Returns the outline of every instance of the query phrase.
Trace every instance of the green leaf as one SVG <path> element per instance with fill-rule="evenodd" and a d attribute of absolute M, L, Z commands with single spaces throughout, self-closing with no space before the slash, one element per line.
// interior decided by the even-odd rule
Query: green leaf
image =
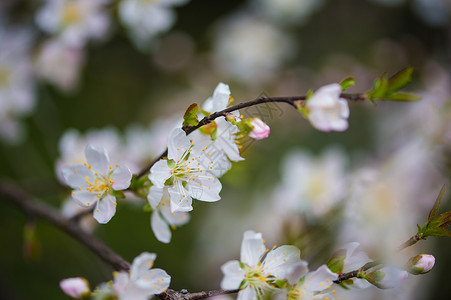
<path fill-rule="evenodd" d="M 344 266 L 344 259 L 346 258 L 345 251 L 346 250 L 341 250 L 334 253 L 327 263 L 327 267 L 333 272 L 339 274 L 341 274 L 343 270 Z"/>
<path fill-rule="evenodd" d="M 354 78 L 350 77 L 347 78 L 345 78 L 342 82 L 341 80 L 340 85 L 341 87 L 343 92 L 348 88 L 355 85 L 355 81 Z"/>
<path fill-rule="evenodd" d="M 439 237 L 442 236 L 451 237 L 451 231 L 448 230 L 444 228 L 440 228 L 440 227 L 438 228 L 429 228 L 425 230 L 424 235 L 427 236 L 435 236 Z"/>
<path fill-rule="evenodd" d="M 407 67 L 407 68 L 399 72 L 393 76 L 389 79 L 388 84 L 387 93 L 391 94 L 403 88 L 408 84 L 410 83 L 412 79 L 413 69 L 412 67 Z"/>
<path fill-rule="evenodd" d="M 443 185 L 438 196 L 435 201 L 433 206 L 429 213 L 428 217 L 428 221 L 426 225 L 427 228 L 429 224 L 430 224 L 437 214 L 442 199 L 443 199 L 446 189 L 445 185 Z"/>
<path fill-rule="evenodd" d="M 380 100 L 389 100 L 405 102 L 410 102 L 422 100 L 420 99 L 422 98 L 417 95 L 412 93 L 395 93 L 393 94 L 388 94 Z"/>
<path fill-rule="evenodd" d="M 187 109 L 184 115 L 183 127 L 186 127 L 195 126 L 199 123 L 197 115 L 199 108 L 197 104 L 198 103 L 192 103 Z"/>

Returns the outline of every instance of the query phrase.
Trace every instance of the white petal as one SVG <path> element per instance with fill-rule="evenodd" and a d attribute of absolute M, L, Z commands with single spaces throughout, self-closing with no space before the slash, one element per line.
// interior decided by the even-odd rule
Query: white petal
<path fill-rule="evenodd" d="M 96 207 L 94 211 L 94 217 L 99 223 L 104 224 L 108 223 L 109 221 L 114 215 L 116 211 L 116 198 L 110 195 L 107 195 L 98 201 Z"/>
<path fill-rule="evenodd" d="M 178 180 L 175 185 L 168 188 L 168 189 L 170 196 L 171 208 L 171 212 L 185 212 L 193 210 L 192 205 L 192 199 L 188 192 L 182 185 Z"/>
<path fill-rule="evenodd" d="M 202 108 L 208 112 L 213 113 L 222 110 L 226 108 L 229 102 L 230 93 L 230 89 L 228 85 L 223 83 L 219 83 L 215 89 L 212 97 L 208 98 L 204 103 L 202 107 Z"/>
<path fill-rule="evenodd" d="M 190 141 L 183 130 L 179 128 L 174 128 L 176 129 L 173 129 L 168 139 L 168 158 L 173 160 L 177 162 L 188 149 L 189 149 L 191 145 Z"/>
<path fill-rule="evenodd" d="M 308 118 L 313 127 L 321 131 L 328 132 L 331 130 L 330 122 L 328 116 L 323 113 L 325 112 L 321 111 L 311 111 Z"/>
<path fill-rule="evenodd" d="M 86 146 L 85 153 L 88 165 L 91 165 L 94 170 L 103 175 L 106 175 L 109 169 L 109 158 L 106 149 L 103 147 L 96 147 L 89 144 Z"/>
<path fill-rule="evenodd" d="M 94 175 L 92 171 L 85 166 L 83 165 L 71 165 L 73 166 L 68 166 L 63 168 L 62 173 L 63 177 L 65 180 L 66 184 L 73 188 L 83 187 L 87 187 L 88 185 L 86 182 L 86 178 L 87 176 L 89 181 L 93 181 L 93 177 Z"/>
<path fill-rule="evenodd" d="M 163 216 L 168 223 L 170 224 L 168 225 L 174 225 L 179 226 L 185 224 L 189 221 L 190 217 L 188 213 L 184 212 L 176 212 L 172 213 L 170 210 L 170 202 L 168 202 L 166 206 L 160 207 L 160 211 Z"/>
<path fill-rule="evenodd" d="M 348 121 L 344 119 L 333 119 L 335 120 L 331 120 L 330 125 L 331 129 L 335 131 L 345 131 L 348 127 Z"/>
<path fill-rule="evenodd" d="M 170 284 L 171 278 L 164 270 L 156 268 L 158 269 L 153 269 L 149 270 L 146 274 L 139 278 L 135 283 L 139 287 L 148 290 L 150 293 L 147 295 L 153 294 L 157 294 L 161 293 L 168 288 Z"/>
<path fill-rule="evenodd" d="M 340 113 L 340 117 L 345 119 L 349 118 L 350 112 L 349 108 L 348 103 L 345 99 L 340 98 L 338 101 L 339 109 Z"/>
<path fill-rule="evenodd" d="M 169 243 L 171 239 L 171 230 L 170 230 L 168 225 L 161 217 L 159 213 L 159 210 L 155 210 L 152 214 L 151 219 L 151 227 L 158 241 L 165 243 Z"/>
<path fill-rule="evenodd" d="M 256 233 L 253 231 L 245 231 L 241 247 L 241 251 L 240 260 L 245 263 L 252 267 L 257 265 L 260 261 L 261 257 L 264 255 L 266 247 L 264 245 L 261 233 Z"/>
<path fill-rule="evenodd" d="M 300 251 L 297 247 L 293 246 L 282 246 L 268 252 L 263 263 L 263 270 L 268 274 L 273 275 L 279 278 L 285 279 L 288 274 L 290 267 L 299 262 L 300 262 Z"/>
<path fill-rule="evenodd" d="M 160 188 L 163 188 L 166 181 L 168 179 L 172 176 L 171 171 L 172 170 L 168 167 L 167 160 L 162 159 L 155 163 L 152 167 L 150 171 L 150 173 L 148 177 L 154 185 Z"/>
<path fill-rule="evenodd" d="M 142 276 L 147 273 L 148 270 L 153 267 L 155 259 L 156 259 L 156 254 L 154 253 L 144 252 L 139 255 L 140 256 L 135 257 L 132 263 L 131 270 L 131 278 L 134 282 L 135 281 Z"/>
<path fill-rule="evenodd" d="M 212 202 L 220 200 L 219 192 L 222 190 L 222 186 L 219 180 L 212 174 L 207 173 L 205 178 L 197 178 L 188 182 L 187 187 L 190 195 L 194 198 L 203 201 Z"/>
<path fill-rule="evenodd" d="M 132 176 L 131 172 L 129 168 L 125 166 L 119 166 L 113 170 L 113 172 L 110 177 L 110 178 L 115 182 L 111 185 L 114 190 L 123 190 L 129 187 L 130 185 L 131 180 Z"/>
<path fill-rule="evenodd" d="M 149 203 L 153 210 L 154 209 L 155 210 L 160 203 L 161 200 L 163 196 L 163 188 L 160 188 L 156 186 L 152 186 L 149 190 L 149 192 L 147 198 Z"/>
<path fill-rule="evenodd" d="M 378 271 L 384 274 L 384 276 L 381 280 L 377 282 L 378 286 L 378 287 L 386 289 L 393 288 L 397 286 L 402 282 L 408 277 L 408 273 L 404 270 L 395 267 L 389 266 L 387 266 L 382 268 Z"/>
<path fill-rule="evenodd" d="M 326 265 L 322 265 L 315 271 L 307 275 L 304 284 L 307 291 L 315 292 L 320 291 L 327 289 L 331 285 L 332 285 L 334 280 L 338 279 L 338 275 L 332 272 Z"/>
<path fill-rule="evenodd" d="M 221 288 L 225 290 L 232 290 L 237 289 L 239 288 L 241 283 L 245 277 L 245 273 L 243 269 L 242 270 L 238 261 L 234 260 L 235 261 L 230 261 L 221 266 L 221 269 L 224 275 L 224 277 L 222 281 L 221 282 Z"/>
<path fill-rule="evenodd" d="M 72 192 L 72 196 L 74 200 L 76 200 L 77 203 L 84 207 L 89 207 L 95 204 L 98 200 L 97 194 L 89 192 L 90 191 L 83 190 L 79 191 L 77 190 Z"/>
<path fill-rule="evenodd" d="M 248 287 L 240 291 L 239 291 L 238 295 L 237 300 L 258 300 L 257 295 L 254 289 L 250 286 L 248 286 Z"/>
<path fill-rule="evenodd" d="M 308 270 L 308 263 L 305 261 L 301 261 L 297 263 L 290 266 L 286 272 L 285 277 L 287 281 L 291 284 L 296 284 L 299 280 L 301 278 L 307 274 Z"/>

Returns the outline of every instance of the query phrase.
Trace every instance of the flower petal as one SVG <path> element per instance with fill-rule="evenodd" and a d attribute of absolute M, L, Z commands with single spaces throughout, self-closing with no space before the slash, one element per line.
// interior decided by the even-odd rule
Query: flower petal
<path fill-rule="evenodd" d="M 205 177 L 201 178 L 197 178 L 193 180 L 189 181 L 186 187 L 188 190 L 190 195 L 194 198 L 203 201 L 212 202 L 220 200 L 219 192 L 221 191 L 222 187 L 220 181 L 211 174 L 206 173 Z"/>
<path fill-rule="evenodd" d="M 109 158 L 106 149 L 103 147 L 97 147 L 93 146 L 90 144 L 86 145 L 85 153 L 88 165 L 91 165 L 95 171 L 105 176 L 107 173 L 109 169 Z"/>
<path fill-rule="evenodd" d="M 168 158 L 173 160 L 177 162 L 177 161 L 181 159 L 183 154 L 189 149 L 191 145 L 190 141 L 186 135 L 185 131 L 179 128 L 176 128 L 172 130 L 168 139 Z"/>
<path fill-rule="evenodd" d="M 106 195 L 106 196 L 99 200 L 94 211 L 94 217 L 99 223 L 104 224 L 108 223 L 111 218 L 115 215 L 116 209 L 116 199 L 115 197 L 110 195 Z"/>
<path fill-rule="evenodd" d="M 252 267 L 256 266 L 260 261 L 261 257 L 264 255 L 266 247 L 264 245 L 261 233 L 256 233 L 253 231 L 245 231 L 241 247 L 241 251 L 240 260 L 245 263 Z"/>
<path fill-rule="evenodd" d="M 248 286 L 248 287 L 239 291 L 238 295 L 237 300 L 256 300 L 258 299 L 257 294 L 254 289 L 250 286 Z"/>
<path fill-rule="evenodd" d="M 275 276 L 285 280 L 290 271 L 290 267 L 299 262 L 300 262 L 300 251 L 297 247 L 285 245 L 269 251 L 263 263 L 263 270 L 267 273 Z"/>
<path fill-rule="evenodd" d="M 132 176 L 131 172 L 129 168 L 125 166 L 119 166 L 113 170 L 113 172 L 110 177 L 110 178 L 115 182 L 111 185 L 114 190 L 123 190 L 129 187 L 131 182 Z"/>
<path fill-rule="evenodd" d="M 221 282 L 221 288 L 225 290 L 232 290 L 237 289 L 239 288 L 241 283 L 245 277 L 245 271 L 241 268 L 239 263 L 237 260 L 233 260 L 228 262 L 221 266 L 221 269 L 224 275 L 224 277 L 222 281 Z"/>
<path fill-rule="evenodd" d="M 151 219 L 151 227 L 158 241 L 165 243 L 169 243 L 171 239 L 171 229 L 170 231 L 168 224 L 161 217 L 159 213 L 159 210 L 155 210 L 152 214 Z"/>
<path fill-rule="evenodd" d="M 99 199 L 96 194 L 85 190 L 80 190 L 82 191 L 73 191 L 72 194 L 73 199 L 76 200 L 77 203 L 84 207 L 89 207 L 96 203 Z"/>
<path fill-rule="evenodd" d="M 166 181 L 168 179 L 172 176 L 171 171 L 171 170 L 168 165 L 167 160 L 163 159 L 161 159 L 153 165 L 150 171 L 150 173 L 148 177 L 154 185 L 160 188 L 163 188 Z"/>
<path fill-rule="evenodd" d="M 73 166 L 68 166 L 63 168 L 62 170 L 62 174 L 66 184 L 73 188 L 83 187 L 87 187 L 88 185 L 86 177 L 88 177 L 88 181 L 93 181 L 94 175 L 92 171 L 85 166 L 83 165 L 71 165 Z"/>
<path fill-rule="evenodd" d="M 162 215 L 169 224 L 170 225 L 174 225 L 179 226 L 185 224 L 189 222 L 190 218 L 189 214 L 185 212 L 176 212 L 172 213 L 170 210 L 170 202 L 168 201 L 164 206 L 160 206 L 160 211 Z"/>
<path fill-rule="evenodd" d="M 157 208 L 161 201 L 163 196 L 163 192 L 164 188 L 160 188 L 154 185 L 155 186 L 150 187 L 149 192 L 147 196 L 148 201 L 150 205 L 154 210 Z"/>
<path fill-rule="evenodd" d="M 333 284 L 333 281 L 337 279 L 338 275 L 332 272 L 326 265 L 322 265 L 315 271 L 308 274 L 304 283 L 306 291 L 315 292 L 321 291 L 326 289 Z"/>
<path fill-rule="evenodd" d="M 213 113 L 222 110 L 226 108 L 229 102 L 230 93 L 230 89 L 228 85 L 221 82 L 217 86 L 214 91 L 213 96 L 207 99 L 202 106 L 203 109 L 208 112 Z"/>
<path fill-rule="evenodd" d="M 192 199 L 188 192 L 178 180 L 175 185 L 168 188 L 168 189 L 170 196 L 171 208 L 171 212 L 185 212 L 193 210 L 192 205 Z"/>

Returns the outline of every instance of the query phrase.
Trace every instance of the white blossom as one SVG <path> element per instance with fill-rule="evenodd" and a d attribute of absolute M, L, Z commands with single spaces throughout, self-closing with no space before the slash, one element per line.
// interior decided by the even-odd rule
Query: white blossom
<path fill-rule="evenodd" d="M 261 233 L 257 233 L 253 231 L 246 231 L 244 234 L 241 249 L 240 261 L 235 260 L 227 262 L 221 267 L 224 277 L 221 283 L 221 288 L 228 290 L 241 289 L 238 295 L 238 299 L 255 299 L 267 292 L 274 290 L 273 286 L 270 284 L 276 280 L 286 280 L 293 285 L 299 274 L 293 271 L 293 267 L 297 266 L 303 270 L 306 269 L 306 262 L 301 261 L 299 249 L 293 246 L 282 246 L 269 250 L 265 247 L 264 240 Z"/>
<path fill-rule="evenodd" d="M 109 158 L 105 148 L 87 145 L 85 152 L 87 163 L 65 167 L 62 171 L 66 184 L 73 188 L 72 197 L 81 205 L 87 207 L 92 207 L 95 203 L 94 218 L 100 223 L 105 224 L 114 216 L 117 203 L 113 191 L 125 190 L 130 184 L 132 175 L 130 171 L 126 166 L 110 165 Z"/>
<path fill-rule="evenodd" d="M 152 1 L 142 0 L 122 0 L 119 5 L 119 16 L 122 22 L 130 32 L 131 38 L 138 47 L 143 47 L 148 44 L 155 35 L 167 31 L 176 22 L 176 15 L 173 9 L 173 7 L 186 4 L 189 0 L 156 0 Z"/>
<path fill-rule="evenodd" d="M 194 198 L 203 201 L 211 202 L 220 200 L 219 192 L 223 186 L 212 172 L 215 158 L 211 158 L 209 154 L 203 154 L 208 147 L 199 149 L 190 141 L 182 129 L 176 128 L 171 133 L 168 139 L 168 155 L 166 159 L 162 159 L 155 163 L 150 171 L 149 178 L 154 185 L 160 189 L 167 186 L 169 191 L 171 207 L 171 212 L 186 212 L 192 210 L 192 199 Z"/>
<path fill-rule="evenodd" d="M 151 218 L 151 227 L 155 235 L 158 240 L 164 243 L 169 243 L 171 239 L 171 229 L 174 229 L 178 226 L 185 224 L 189 221 L 189 214 L 185 212 L 171 212 L 171 206 L 169 193 L 167 186 L 162 189 L 155 186 L 152 186 L 149 191 L 148 197 L 148 201 L 153 210 Z"/>
<path fill-rule="evenodd" d="M 129 273 L 124 271 L 119 272 L 115 274 L 113 286 L 114 291 L 120 300 L 147 300 L 150 296 L 164 292 L 169 286 L 171 278 L 163 269 L 152 269 L 157 254 L 144 252 L 134 259 Z"/>
<path fill-rule="evenodd" d="M 327 132 L 332 131 L 345 131 L 348 127 L 349 108 L 346 100 L 340 97 L 342 89 L 340 85 L 335 83 L 321 87 L 315 92 L 311 98 L 307 100 L 306 107 L 308 110 L 308 118 L 311 123 L 316 129 Z"/>
<path fill-rule="evenodd" d="M 111 0 L 48 0 L 36 14 L 36 23 L 46 33 L 57 36 L 67 45 L 78 47 L 83 47 L 89 39 L 101 39 L 105 37 L 110 23 L 110 18 L 104 8 L 107 3 Z"/>
<path fill-rule="evenodd" d="M 84 61 L 84 50 L 79 47 L 66 45 L 61 39 L 52 39 L 45 42 L 41 47 L 34 66 L 37 75 L 55 85 L 63 91 L 68 91 L 73 89 L 77 84 L 81 67 Z"/>

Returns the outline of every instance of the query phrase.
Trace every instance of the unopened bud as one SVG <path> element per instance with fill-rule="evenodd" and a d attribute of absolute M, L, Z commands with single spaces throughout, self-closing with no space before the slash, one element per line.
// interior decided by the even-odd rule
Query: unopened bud
<path fill-rule="evenodd" d="M 406 265 L 406 270 L 410 273 L 416 275 L 423 274 L 429 272 L 433 267 L 435 263 L 435 258 L 433 255 L 425 254 L 421 254 L 414 257 L 410 258 Z"/>
<path fill-rule="evenodd" d="M 66 295 L 76 299 L 81 299 L 84 297 L 89 296 L 90 292 L 90 290 L 88 282 L 84 278 L 78 277 L 74 277 L 76 278 L 68 278 L 60 281 L 60 287 Z"/>
<path fill-rule="evenodd" d="M 267 138 L 270 133 L 270 127 L 266 124 L 260 119 L 259 118 L 255 118 L 250 121 L 250 125 L 252 126 L 252 129 L 249 133 L 249 137 L 250 137 L 256 140 Z"/>
<path fill-rule="evenodd" d="M 390 266 L 386 266 L 382 268 L 374 271 L 366 275 L 365 278 L 372 284 L 382 289 L 388 289 L 396 287 L 408 277 L 408 273 L 404 270 L 400 269 Z"/>

